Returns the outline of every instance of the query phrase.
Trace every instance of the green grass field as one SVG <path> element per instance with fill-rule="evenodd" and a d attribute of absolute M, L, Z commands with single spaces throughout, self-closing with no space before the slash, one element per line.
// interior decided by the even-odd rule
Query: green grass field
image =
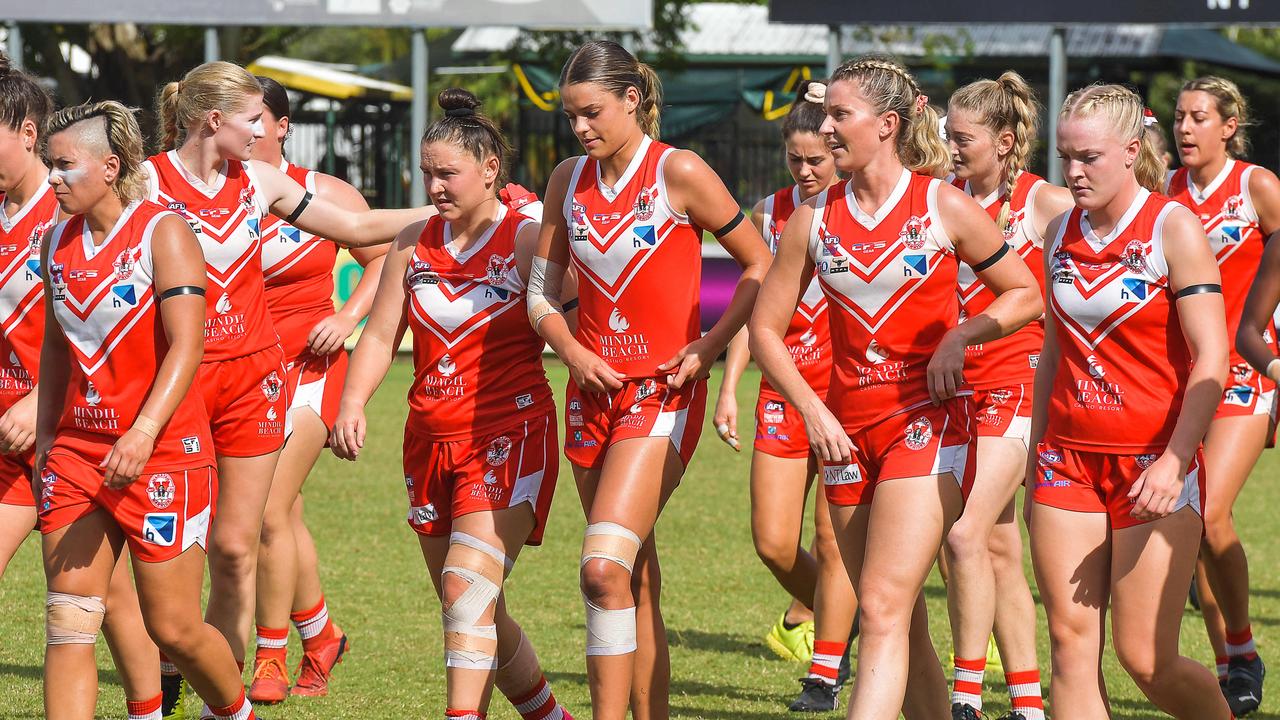
<path fill-rule="evenodd" d="M 443 716 L 443 679 L 439 613 L 414 536 L 406 524 L 399 446 L 410 366 L 399 361 L 369 408 L 371 445 L 359 464 L 341 463 L 326 453 L 307 487 L 307 514 L 321 552 L 321 570 L 331 613 L 350 635 L 354 648 L 337 670 L 327 699 L 297 699 L 259 713 L 266 718 L 434 718 Z M 805 667 L 776 660 L 760 640 L 787 600 L 753 552 L 748 523 L 747 454 L 735 454 L 707 431 L 686 479 L 658 525 L 665 584 L 664 603 L 672 654 L 672 716 L 681 718 L 756 719 L 784 717 Z M 584 523 L 567 464 L 562 463 L 561 482 L 544 546 L 525 551 L 507 587 L 510 607 L 538 648 L 549 679 L 562 702 L 580 718 L 590 717 L 583 653 L 583 611 L 577 587 L 578 556 Z M 19 551 L 0 587 L 0 719 L 41 717 L 42 604 L 44 584 L 34 537 Z M 1280 629 L 1280 555 L 1269 510 L 1280 498 L 1274 482 L 1278 455 L 1267 452 L 1236 509 L 1250 555 L 1255 591 L 1253 626 L 1264 656 L 1280 659 L 1268 642 Z M 1106 668 L 1116 718 L 1158 717 L 1111 657 Z M 124 717 L 123 694 L 104 643 L 100 643 L 100 717 Z M 949 641 L 942 585 L 935 573 L 927 587 L 934 637 L 945 659 Z M 1207 663 L 1213 660 L 1198 615 L 1188 610 L 1182 641 L 1183 651 Z M 998 679 L 987 690 L 987 712 L 998 715 L 1008 708 Z M 1280 686 L 1274 686 L 1258 718 L 1280 718 Z M 497 720 L 518 719 L 513 709 L 497 696 L 489 716 Z M 551 363 L 553 385 L 560 396 L 566 373 L 558 363 Z M 748 374 L 739 397 L 750 403 L 757 375 Z M 1047 641 L 1041 619 L 1041 670 L 1047 670 Z M 290 663 L 294 667 L 301 653 L 295 636 L 291 638 Z M 750 407 L 741 411 L 749 430 Z"/>

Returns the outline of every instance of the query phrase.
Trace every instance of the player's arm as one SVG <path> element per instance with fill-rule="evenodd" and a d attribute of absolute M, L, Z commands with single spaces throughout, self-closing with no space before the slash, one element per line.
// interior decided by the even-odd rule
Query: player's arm
<path fill-rule="evenodd" d="M 384 245 L 351 248 L 350 254 L 362 267 L 362 274 L 351 295 L 337 312 L 319 321 L 309 334 L 307 346 L 312 355 L 319 357 L 327 356 L 342 347 L 358 325 L 369 313 L 377 287 L 383 260 L 390 246 Z M 345 209 L 355 212 L 368 211 L 368 205 L 363 195 L 349 184 L 329 175 L 316 173 L 316 196 L 324 198 Z"/>
<path fill-rule="evenodd" d="M 1259 225 L 1264 235 L 1270 236 L 1280 230 L 1280 179 L 1270 170 L 1260 167 L 1255 167 L 1249 174 L 1248 188 L 1250 199 L 1259 218 Z"/>
<path fill-rule="evenodd" d="M 1192 362 L 1180 411 L 1166 450 L 1140 477 L 1128 495 L 1136 503 L 1131 513 L 1135 518 L 1147 520 L 1163 517 L 1171 512 L 1181 493 L 1184 477 L 1202 443 L 1210 423 L 1220 403 L 1228 367 L 1229 348 L 1219 268 L 1198 218 L 1189 210 L 1179 205 L 1169 212 L 1163 224 L 1162 239 L 1171 292 L 1175 300 L 1177 317 L 1190 352 Z"/>
<path fill-rule="evenodd" d="M 253 168 L 271 212 L 294 226 L 347 247 L 358 247 L 385 243 L 394 238 L 409 224 L 429 218 L 436 213 L 434 207 L 351 211 L 323 197 L 314 195 L 276 167 L 253 159 Z"/>
<path fill-rule="evenodd" d="M 570 159 L 561 163 L 552 173 L 544 196 L 546 205 L 552 212 L 544 213 L 536 252 L 532 258 L 526 299 L 530 324 L 565 363 L 575 384 L 589 392 L 607 392 L 621 388 L 625 377 L 575 339 L 567 317 L 564 303 L 570 258 L 567 221 L 562 210 L 570 189 L 568 185 L 576 160 Z"/>
<path fill-rule="evenodd" d="M 668 382 L 677 389 L 687 380 L 706 377 L 715 361 L 750 317 L 762 280 L 771 263 L 770 253 L 759 232 L 751 223 L 746 222 L 740 207 L 713 170 L 694 152 L 680 150 L 672 153 L 666 161 L 664 172 L 673 208 L 687 215 L 694 226 L 709 229 L 743 270 L 726 310 L 710 330 L 657 368 L 668 374 Z"/>
<path fill-rule="evenodd" d="M 330 444 L 335 455 L 346 460 L 355 460 L 364 444 L 366 431 L 365 406 L 384 378 L 394 358 L 405 323 L 406 301 L 404 277 L 411 256 L 426 223 L 421 221 L 404 228 L 394 242 L 385 259 L 370 315 L 352 356 L 340 400 L 338 416 L 331 433 Z"/>
<path fill-rule="evenodd" d="M 736 450 L 740 450 L 737 425 L 738 413 L 737 387 L 750 359 L 748 326 L 744 325 L 727 346 L 722 382 L 719 389 L 712 422 L 719 438 Z M 763 199 L 753 207 L 750 221 L 758 233 L 763 234 Z"/>
<path fill-rule="evenodd" d="M 1280 303 L 1280 243 L 1273 240 L 1266 244 L 1259 269 L 1247 294 L 1235 340 L 1236 350 L 1254 369 L 1270 378 L 1273 382 L 1280 378 L 1280 359 L 1276 354 L 1276 346 L 1273 339 L 1269 341 L 1269 329 L 1273 319 L 1273 312 Z"/>
<path fill-rule="evenodd" d="M 45 233 L 41 246 L 42 281 L 44 288 L 45 321 L 40 358 L 39 375 L 46 391 L 38 395 L 33 483 L 37 484 L 45 461 L 54 439 L 57 426 L 63 414 L 70 374 L 70 352 L 66 339 L 56 318 L 49 268 L 49 260 L 53 250 L 51 246 L 52 229 Z M 37 486 L 35 497 L 41 497 Z"/>
<path fill-rule="evenodd" d="M 797 306 L 814 271 L 814 266 L 808 251 L 808 237 L 815 213 L 814 208 L 807 203 L 794 210 L 779 241 L 775 258 L 764 279 L 749 322 L 749 349 L 762 371 L 773 386 L 801 413 L 812 450 L 819 459 L 828 462 L 850 462 L 852 446 L 839 422 L 800 374 L 784 341 L 786 331 Z"/>
<path fill-rule="evenodd" d="M 206 264 L 199 242 L 188 224 L 178 216 L 166 214 L 157 223 L 151 238 L 154 300 L 168 347 L 157 367 L 155 378 L 133 424 L 115 443 L 102 462 L 105 483 L 112 488 L 124 487 L 138 478 L 154 450 L 154 443 L 186 395 L 190 392 L 204 349 Z"/>
<path fill-rule="evenodd" d="M 977 275 L 997 297 L 981 314 L 970 317 L 946 333 L 930 361 L 928 371 L 930 396 L 935 403 L 954 397 L 962 383 L 966 347 L 1004 337 L 1039 317 L 1044 311 L 1039 285 L 1021 257 L 1008 246 L 987 213 L 968 195 L 947 183 L 939 183 L 937 201 L 940 218 L 959 258 L 972 267 Z"/>

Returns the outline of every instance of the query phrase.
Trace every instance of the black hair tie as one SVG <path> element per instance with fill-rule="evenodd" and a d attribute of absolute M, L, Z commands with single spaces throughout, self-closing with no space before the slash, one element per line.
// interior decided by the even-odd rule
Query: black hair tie
<path fill-rule="evenodd" d="M 464 107 L 457 108 L 451 108 L 445 111 L 446 117 L 472 117 L 476 115 L 474 108 Z"/>

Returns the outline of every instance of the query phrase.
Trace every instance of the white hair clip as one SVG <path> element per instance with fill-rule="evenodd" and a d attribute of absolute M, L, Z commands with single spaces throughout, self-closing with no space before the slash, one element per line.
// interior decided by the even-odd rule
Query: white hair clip
<path fill-rule="evenodd" d="M 804 96 L 804 100 L 821 105 L 824 101 L 826 92 L 826 85 L 818 82 L 811 82 L 806 89 Z"/>

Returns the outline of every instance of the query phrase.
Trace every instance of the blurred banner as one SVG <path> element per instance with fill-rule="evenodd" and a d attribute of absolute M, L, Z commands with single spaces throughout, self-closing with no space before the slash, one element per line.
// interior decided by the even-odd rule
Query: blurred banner
<path fill-rule="evenodd" d="M 822 24 L 827 25 L 881 23 L 1036 23 L 1058 25 L 1116 23 L 1221 25 L 1226 24 L 1280 24 L 1280 0 L 1074 0 L 1068 3 L 1057 0 L 970 0 L 963 2 L 948 0 L 834 0 L 770 0 L 769 19 L 774 22 Z"/>
<path fill-rule="evenodd" d="M 703 333 L 709 330 L 721 316 L 731 300 L 741 269 L 735 260 L 717 244 L 703 244 L 702 261 L 701 305 L 701 324 Z M 340 249 L 334 270 L 335 302 L 339 308 L 353 292 L 363 273 L 363 269 L 345 249 Z M 363 327 L 363 322 L 347 342 L 347 348 L 353 348 Z M 407 332 L 399 349 L 407 353 L 411 348 L 411 338 Z"/>
<path fill-rule="evenodd" d="M 477 25 L 502 25 L 535 28 L 560 28 L 627 29 L 652 26 L 653 0 L 219 0 L 215 2 L 193 2 L 189 0 L 57 0 L 53 2 L 20 2 L 16 0 L 0 0 L 0 13 L 6 21 L 68 23 L 123 22 L 219 26 L 224 25 L 304 25 L 458 27 Z"/>

